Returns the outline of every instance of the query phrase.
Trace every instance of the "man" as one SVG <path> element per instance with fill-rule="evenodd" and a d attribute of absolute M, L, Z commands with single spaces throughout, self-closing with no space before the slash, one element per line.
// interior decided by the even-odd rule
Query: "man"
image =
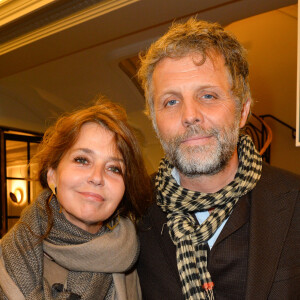
<path fill-rule="evenodd" d="M 249 137 L 240 133 L 240 129 L 245 125 L 250 111 L 251 97 L 248 79 L 248 66 L 244 50 L 237 40 L 218 25 L 192 19 L 183 24 L 174 24 L 167 33 L 152 45 L 142 60 L 139 74 L 145 93 L 149 113 L 166 155 L 162 161 L 155 179 L 155 201 L 141 223 L 139 232 L 141 248 L 138 270 L 144 299 L 166 300 L 189 299 L 299 299 L 300 292 L 300 177 L 264 164 Z"/>

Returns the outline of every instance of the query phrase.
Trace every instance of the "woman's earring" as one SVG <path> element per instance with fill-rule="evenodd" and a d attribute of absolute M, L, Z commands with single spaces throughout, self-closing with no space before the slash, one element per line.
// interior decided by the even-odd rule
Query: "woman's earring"
<path fill-rule="evenodd" d="M 54 184 L 50 184 L 49 187 L 54 195 L 56 196 L 57 192 L 56 186 Z"/>
<path fill-rule="evenodd" d="M 49 186 L 50 190 L 51 188 L 52 194 L 49 201 L 50 202 L 53 195 L 56 196 L 57 194 L 57 188 L 54 184 L 50 184 Z M 62 213 L 62 207 L 59 203 L 60 208 L 59 209 L 59 213 Z"/>

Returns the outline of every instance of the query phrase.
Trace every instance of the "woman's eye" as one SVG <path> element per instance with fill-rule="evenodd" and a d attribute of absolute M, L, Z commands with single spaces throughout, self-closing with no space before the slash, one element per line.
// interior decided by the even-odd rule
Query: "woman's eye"
<path fill-rule="evenodd" d="M 111 166 L 107 168 L 109 169 L 108 170 L 114 173 L 118 174 L 122 174 L 122 169 L 119 167 L 115 166 Z"/>
<path fill-rule="evenodd" d="M 170 100 L 166 102 L 166 106 L 172 106 L 178 103 L 178 100 L 173 100 L 175 99 L 171 100 Z"/>
<path fill-rule="evenodd" d="M 74 158 L 74 161 L 77 163 L 84 165 L 89 163 L 87 159 L 83 157 L 78 157 Z"/>

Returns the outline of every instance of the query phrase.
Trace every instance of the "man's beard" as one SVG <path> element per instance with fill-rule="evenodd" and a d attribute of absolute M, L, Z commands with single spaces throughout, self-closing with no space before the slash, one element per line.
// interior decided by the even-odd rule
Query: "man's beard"
<path fill-rule="evenodd" d="M 202 175 L 213 175 L 218 173 L 225 168 L 233 154 L 237 146 L 239 135 L 239 120 L 236 119 L 234 123 L 229 127 L 220 129 L 220 128 L 203 129 L 200 125 L 193 125 L 189 126 L 184 134 L 170 139 L 165 139 L 158 131 L 157 133 L 166 155 L 169 160 L 177 169 L 180 173 L 188 177 L 196 177 Z M 184 145 L 183 141 L 194 136 L 210 136 L 209 141 L 207 145 Z"/>

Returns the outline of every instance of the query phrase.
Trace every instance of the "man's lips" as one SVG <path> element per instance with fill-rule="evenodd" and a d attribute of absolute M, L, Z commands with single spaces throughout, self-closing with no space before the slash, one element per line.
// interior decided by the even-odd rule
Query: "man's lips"
<path fill-rule="evenodd" d="M 91 192 L 79 192 L 79 194 L 88 199 L 100 202 L 104 201 L 104 198 L 99 194 Z"/>
<path fill-rule="evenodd" d="M 180 143 L 184 144 L 188 144 L 192 145 L 195 144 L 200 145 L 198 144 L 203 144 L 207 143 L 207 142 L 212 136 L 213 135 L 208 135 L 206 136 L 194 136 L 186 138 Z"/>

